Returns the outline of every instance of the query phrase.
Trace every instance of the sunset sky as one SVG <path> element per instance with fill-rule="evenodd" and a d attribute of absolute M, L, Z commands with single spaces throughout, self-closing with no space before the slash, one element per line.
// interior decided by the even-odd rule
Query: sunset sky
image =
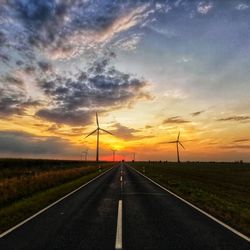
<path fill-rule="evenodd" d="M 200 1 L 182 0 L 169 1 L 105 0 L 0 0 L 0 157 L 19 157 L 73 159 L 80 159 L 80 152 L 89 148 L 89 159 L 94 159 L 96 139 L 94 135 L 84 139 L 86 135 L 96 128 L 95 113 L 98 111 L 100 127 L 111 132 L 116 136 L 102 133 L 100 139 L 100 155 L 103 160 L 112 159 L 112 149 L 117 149 L 117 159 L 131 160 L 134 151 L 138 160 L 163 160 L 176 161 L 176 146 L 167 142 L 175 140 L 180 130 L 180 138 L 186 149 L 180 152 L 182 161 L 250 161 L 250 2 L 241 0 Z"/>

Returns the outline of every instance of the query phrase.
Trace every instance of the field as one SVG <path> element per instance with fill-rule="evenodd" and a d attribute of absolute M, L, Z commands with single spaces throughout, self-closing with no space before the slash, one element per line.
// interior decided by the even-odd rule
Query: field
<path fill-rule="evenodd" d="M 137 162 L 132 165 L 138 170 L 175 193 L 218 218 L 234 228 L 250 236 L 250 164 L 234 163 L 183 163 L 179 164 L 175 163 L 143 162 Z"/>
<path fill-rule="evenodd" d="M 94 162 L 68 161 L 50 160 L 36 160 L 14 159 L 0 159 L 0 166 L 0 232 L 1 232 L 14 225 L 52 202 L 98 175 L 103 171 L 111 167 L 113 164 L 103 163 L 97 164 Z M 101 165 L 101 171 L 99 168 Z"/>

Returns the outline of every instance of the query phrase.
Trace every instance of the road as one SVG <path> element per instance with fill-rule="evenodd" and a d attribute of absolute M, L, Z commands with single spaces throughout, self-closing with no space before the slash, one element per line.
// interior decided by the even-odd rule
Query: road
<path fill-rule="evenodd" d="M 248 242 L 176 198 L 151 182 L 121 162 L 121 165 L 114 168 L 78 191 L 36 217 L 0 239 L 0 250 L 17 249 L 33 250 L 48 249 L 114 249 L 120 239 L 124 249 L 193 249 L 250 249 L 250 244 Z M 118 216 L 118 202 L 121 206 Z"/>

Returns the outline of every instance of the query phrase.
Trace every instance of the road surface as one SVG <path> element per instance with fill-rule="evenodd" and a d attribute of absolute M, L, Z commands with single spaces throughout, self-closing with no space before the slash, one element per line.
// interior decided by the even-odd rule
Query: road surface
<path fill-rule="evenodd" d="M 85 249 L 118 249 L 122 244 L 122 249 L 135 249 L 139 250 L 146 249 L 203 249 L 250 249 L 250 243 L 225 228 L 168 193 L 145 178 L 123 163 L 100 177 L 78 191 L 36 217 L 0 239 L 0 250 L 15 249 L 35 250 L 46 249 Z"/>

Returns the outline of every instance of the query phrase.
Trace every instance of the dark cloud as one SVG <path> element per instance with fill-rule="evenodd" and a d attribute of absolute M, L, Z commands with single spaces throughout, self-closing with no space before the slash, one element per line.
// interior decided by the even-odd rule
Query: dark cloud
<path fill-rule="evenodd" d="M 20 66 L 24 64 L 25 63 L 21 60 L 17 60 L 16 63 L 16 65 Z"/>
<path fill-rule="evenodd" d="M 4 82 L 8 82 L 8 83 L 12 84 L 21 85 L 19 86 L 23 85 L 23 81 L 20 79 L 14 76 L 9 75 L 7 76 L 3 79 Z"/>
<path fill-rule="evenodd" d="M 163 123 L 164 124 L 174 124 L 189 123 L 190 121 L 184 119 L 179 116 L 174 116 L 176 117 L 171 117 L 164 120 Z"/>
<path fill-rule="evenodd" d="M 43 61 L 39 61 L 38 64 L 39 67 L 43 72 L 52 71 L 52 64 L 51 64 L 48 62 Z"/>
<path fill-rule="evenodd" d="M 24 72 L 28 74 L 29 74 L 29 75 L 34 73 L 36 69 L 34 66 L 26 65 L 24 69 Z"/>
<path fill-rule="evenodd" d="M 81 71 L 73 76 L 69 77 L 64 77 L 54 74 L 50 79 L 40 80 L 40 86 L 46 96 L 50 97 L 52 103 L 52 107 L 40 110 L 36 113 L 39 117 L 58 123 L 63 123 L 73 125 L 88 124 L 94 111 L 99 111 L 103 112 L 111 109 L 124 107 L 132 105 L 136 101 L 142 98 L 150 98 L 150 95 L 143 90 L 148 84 L 142 79 L 138 79 L 128 74 L 123 73 L 117 70 L 113 67 L 109 66 L 110 58 L 104 57 L 90 65 L 86 71 Z"/>
<path fill-rule="evenodd" d="M 13 49 L 21 56 L 31 60 L 36 60 L 37 56 L 36 53 L 38 49 L 49 52 L 61 52 L 66 54 L 76 51 L 83 47 L 82 41 L 74 41 L 73 44 L 71 38 L 76 35 L 84 39 L 90 34 L 102 34 L 111 29 L 113 24 L 122 16 L 126 15 L 126 13 L 133 10 L 145 2 L 139 0 L 131 1 L 105 1 L 99 0 L 93 1 L 71 0 L 11 0 L 1 3 L 0 12 L 2 19 L 11 21 L 0 23 L 0 48 L 4 46 L 9 49 Z M 85 44 L 87 48 L 91 44 Z"/>
<path fill-rule="evenodd" d="M 53 123 L 48 129 L 47 127 L 45 131 L 48 131 L 54 134 L 54 135 L 67 136 L 80 136 L 84 135 L 84 131 L 83 127 L 71 127 L 70 129 L 68 128 L 65 129 L 65 127 L 59 124 Z"/>
<path fill-rule="evenodd" d="M 35 107 L 40 105 L 40 101 L 34 100 L 28 96 L 27 95 L 26 91 L 23 85 L 23 81 L 13 76 L 8 76 L 4 78 L 0 84 L 0 117 L 7 117 L 15 114 L 19 115 L 23 115 L 29 107 Z"/>
<path fill-rule="evenodd" d="M 6 42 L 6 38 L 4 33 L 0 31 L 0 47 L 4 45 L 3 44 Z"/>
<path fill-rule="evenodd" d="M 9 55 L 8 57 L 5 53 L 1 52 L 0 53 L 0 60 L 6 64 L 8 64 L 8 63 L 10 60 Z"/>
<path fill-rule="evenodd" d="M 30 0 L 22 1 L 16 0 L 12 1 L 14 5 L 13 6 L 19 13 L 22 19 L 27 20 L 31 20 L 38 23 L 36 24 L 39 25 L 47 20 L 53 16 L 55 5 L 56 4 L 54 0 Z"/>
<path fill-rule="evenodd" d="M 29 154 L 36 155 L 51 155 L 66 154 L 68 155 L 77 153 L 78 149 L 73 147 L 69 142 L 58 137 L 47 137 L 37 136 L 29 133 L 18 131 L 0 131 L 0 154 L 19 154 L 25 155 Z"/>
<path fill-rule="evenodd" d="M 245 142 L 249 142 L 250 140 L 250 139 L 246 138 L 248 139 L 241 139 L 235 140 L 232 142 L 238 143 Z"/>
<path fill-rule="evenodd" d="M 57 131 L 61 128 L 61 126 L 57 124 L 52 124 L 46 131 L 56 132 Z"/>
<path fill-rule="evenodd" d="M 5 3 L 1 10 L 4 15 L 10 17 L 16 21 L 23 25 L 25 32 L 22 36 L 23 39 L 22 42 L 38 47 L 49 47 L 54 41 L 56 46 L 60 46 L 63 39 L 78 30 L 85 29 L 95 29 L 97 30 L 106 27 L 112 23 L 117 14 L 116 9 L 120 6 L 106 1 L 97 1 L 100 3 L 92 4 L 77 0 L 61 0 L 57 1 L 53 0 L 13 0 Z M 0 41 L 5 41 L 6 39 L 2 32 L 0 36 Z M 68 22 L 64 20 L 68 18 Z"/>
<path fill-rule="evenodd" d="M 192 116 L 198 116 L 206 111 L 202 110 L 200 111 L 199 111 L 191 113 Z"/>
<path fill-rule="evenodd" d="M 235 116 L 231 116 L 223 118 L 217 119 L 217 121 L 240 121 L 238 122 L 245 121 L 250 122 L 250 116 L 236 115 Z"/>
<path fill-rule="evenodd" d="M 52 109 L 42 109 L 37 112 L 36 115 L 42 118 L 52 122 L 65 124 L 72 125 L 86 125 L 91 123 L 94 112 L 79 110 L 66 110 L 62 108 L 56 108 Z"/>
<path fill-rule="evenodd" d="M 5 117 L 13 115 L 15 114 L 20 115 L 24 115 L 26 111 L 29 107 L 35 107 L 40 105 L 40 103 L 39 101 L 35 101 L 30 99 L 25 99 L 27 98 L 23 96 L 19 96 L 21 95 L 17 93 L 7 93 L 0 89 L 0 117 L 7 118 Z"/>

